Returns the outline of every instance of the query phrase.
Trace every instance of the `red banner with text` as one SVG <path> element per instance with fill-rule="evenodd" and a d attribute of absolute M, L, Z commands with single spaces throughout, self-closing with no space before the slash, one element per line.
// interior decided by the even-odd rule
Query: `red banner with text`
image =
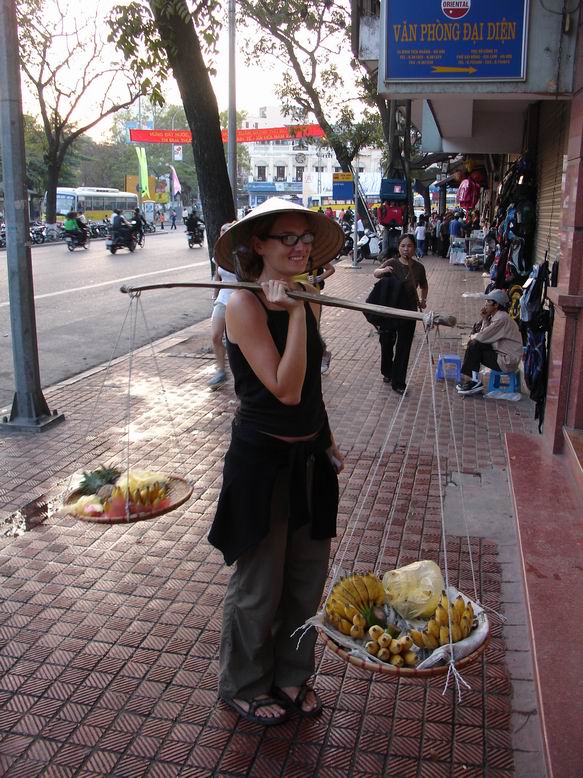
<path fill-rule="evenodd" d="M 236 137 L 238 143 L 255 142 L 275 140 L 291 140 L 311 137 L 315 138 L 324 137 L 324 132 L 318 124 L 310 124 L 301 126 L 289 126 L 269 128 L 241 129 L 237 130 Z M 134 142 L 145 143 L 174 144 L 188 144 L 191 140 L 191 132 L 187 130 L 163 130 L 129 129 L 130 140 Z M 228 132 L 223 129 L 222 134 L 223 143 L 228 141 Z"/>

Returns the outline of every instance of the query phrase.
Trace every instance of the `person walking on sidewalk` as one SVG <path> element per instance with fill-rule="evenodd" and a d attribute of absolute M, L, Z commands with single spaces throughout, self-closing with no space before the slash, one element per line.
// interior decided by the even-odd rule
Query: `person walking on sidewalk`
<path fill-rule="evenodd" d="M 234 290 L 226 289 L 215 290 L 213 309 L 211 317 L 211 341 L 216 363 L 216 371 L 213 377 L 209 380 L 208 385 L 211 389 L 215 390 L 227 380 L 226 369 L 226 348 L 224 343 L 226 306 Z M 217 266 L 214 277 L 214 281 L 237 282 L 236 274 Z M 221 235 L 230 227 L 232 223 L 226 223 L 221 228 Z"/>
<path fill-rule="evenodd" d="M 399 258 L 385 260 L 373 273 L 374 277 L 379 279 L 390 275 L 402 282 L 402 290 L 397 307 L 407 310 L 415 311 L 425 309 L 428 292 L 427 276 L 423 264 L 415 259 L 416 243 L 414 235 L 406 234 L 400 238 L 398 246 Z M 379 334 L 381 349 L 381 371 L 384 383 L 391 383 L 393 390 L 402 396 L 406 389 L 406 377 L 410 352 L 415 332 L 416 320 L 395 319 L 394 325 L 389 329 L 381 330 Z M 422 292 L 419 299 L 417 288 Z"/>
<path fill-rule="evenodd" d="M 417 246 L 417 257 L 418 259 L 422 258 L 425 254 L 426 228 L 425 221 L 425 217 L 421 215 L 418 222 L 414 235 L 416 240 Z"/>
<path fill-rule="evenodd" d="M 307 682 L 315 668 L 315 634 L 312 630 L 300 640 L 292 635 L 318 608 L 327 574 L 331 538 L 335 536 L 338 499 L 337 473 L 343 468 L 343 459 L 330 430 L 321 390 L 321 345 L 318 332 L 319 305 L 290 298 L 285 291 L 293 286 L 293 276 L 305 269 L 310 255 L 314 268 L 331 261 L 343 244 L 344 234 L 335 220 L 274 197 L 231 226 L 217 241 L 214 260 L 223 268 L 236 272 L 240 280 L 261 282 L 261 291 L 235 290 L 226 310 L 228 356 L 240 404 L 233 423 L 231 443 L 224 462 L 223 484 L 208 541 L 222 552 L 228 566 L 236 563 L 225 597 L 219 661 L 219 697 L 245 719 L 268 726 L 284 722 L 292 709 L 303 718 L 319 715 L 323 704 Z"/>
<path fill-rule="evenodd" d="M 518 325 L 507 313 L 510 303 L 507 293 L 503 290 L 496 289 L 485 295 L 486 301 L 481 311 L 481 323 L 476 332 L 470 335 L 461 370 L 461 382 L 457 386 L 458 394 L 467 395 L 481 392 L 483 385 L 481 379 L 473 380 L 472 373 L 479 371 L 481 365 L 500 372 L 513 372 L 517 370 L 522 357 L 523 347 L 522 339 Z"/>
<path fill-rule="evenodd" d="M 172 230 L 176 230 L 177 229 L 176 222 L 177 216 L 177 212 L 173 209 L 172 208 L 170 215 L 171 221 L 171 225 L 170 229 Z"/>

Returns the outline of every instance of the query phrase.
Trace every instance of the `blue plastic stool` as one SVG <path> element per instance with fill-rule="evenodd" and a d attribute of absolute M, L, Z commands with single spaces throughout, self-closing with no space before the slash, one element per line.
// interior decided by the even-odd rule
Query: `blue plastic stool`
<path fill-rule="evenodd" d="M 457 355 L 445 354 L 446 355 L 439 354 L 435 376 L 435 380 L 444 380 L 449 377 L 455 377 L 458 384 L 461 380 L 461 368 L 462 364 L 461 357 Z M 452 376 L 452 366 L 455 374 Z"/>
<path fill-rule="evenodd" d="M 492 370 L 490 372 L 487 393 L 497 390 L 503 393 L 520 393 L 521 389 L 520 378 L 520 373 L 519 371 L 508 373 Z M 506 377 L 509 381 L 503 381 Z"/>

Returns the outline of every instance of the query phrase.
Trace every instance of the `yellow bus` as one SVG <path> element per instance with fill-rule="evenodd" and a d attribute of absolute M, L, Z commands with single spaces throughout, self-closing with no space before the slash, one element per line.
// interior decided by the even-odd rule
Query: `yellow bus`
<path fill-rule="evenodd" d="M 138 197 L 136 193 L 126 192 L 111 188 L 87 187 L 70 188 L 66 187 L 58 187 L 56 205 L 57 220 L 62 222 L 69 211 L 83 211 L 87 219 L 101 221 L 106 217 L 110 217 L 115 208 L 125 212 L 132 212 L 138 205 Z M 43 204 L 43 214 L 46 214 L 46 192 Z"/>

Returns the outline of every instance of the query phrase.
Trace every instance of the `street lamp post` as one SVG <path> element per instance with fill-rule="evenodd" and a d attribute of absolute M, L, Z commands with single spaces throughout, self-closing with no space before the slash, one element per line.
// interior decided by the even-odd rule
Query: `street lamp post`
<path fill-rule="evenodd" d="M 16 11 L 14 0 L 0 0 L 0 133 L 2 149 L 7 250 L 8 282 L 14 370 L 15 392 L 10 416 L 3 418 L 0 428 L 4 432 L 43 431 L 50 425 L 64 420 L 64 415 L 50 411 L 41 390 L 30 243 L 25 153 Z"/>
<path fill-rule="evenodd" d="M 236 135 L 237 126 L 236 107 L 236 49 L 235 45 L 236 23 L 236 0 L 229 0 L 229 92 L 228 115 L 228 144 L 227 151 L 228 173 L 231 186 L 235 210 L 235 215 L 237 212 L 237 158 Z"/>

